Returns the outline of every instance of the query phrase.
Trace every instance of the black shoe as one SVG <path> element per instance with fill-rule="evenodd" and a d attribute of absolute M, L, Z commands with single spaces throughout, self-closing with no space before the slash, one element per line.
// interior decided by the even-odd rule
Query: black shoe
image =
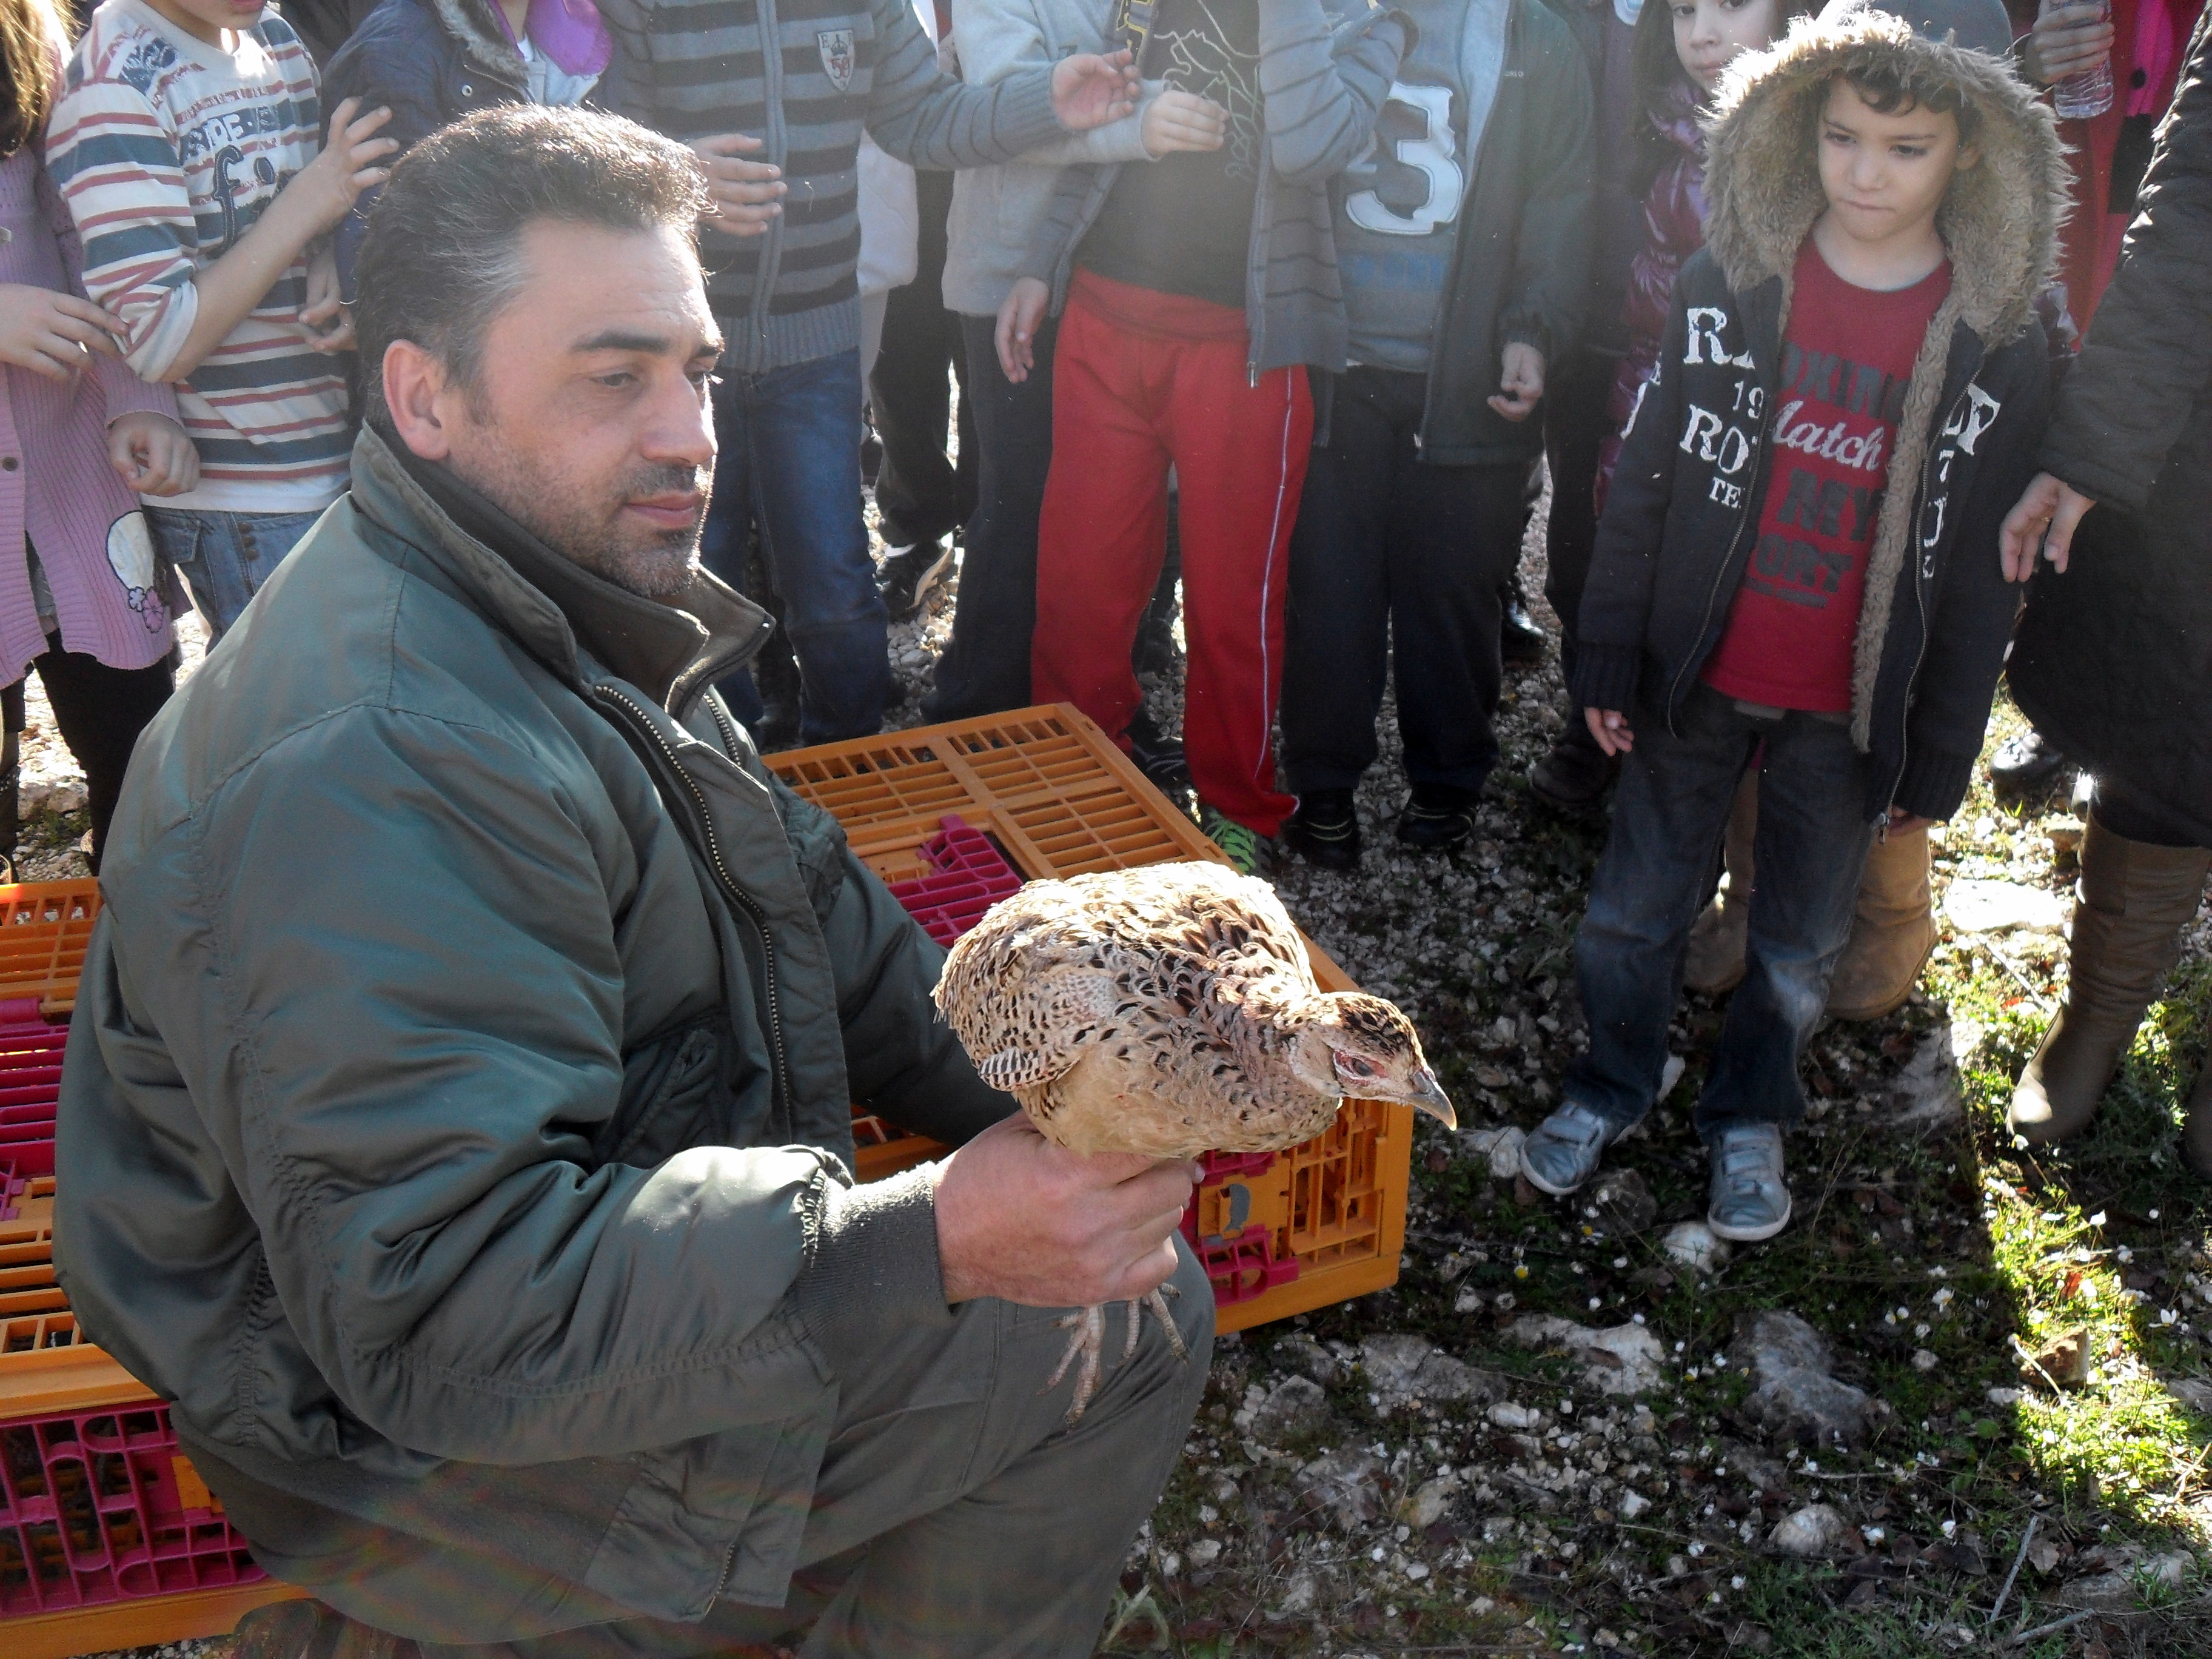
<path fill-rule="evenodd" d="M 2047 782 L 2068 764 L 2064 753 L 2041 732 L 2032 727 L 2002 743 L 1990 760 L 1990 773 L 1993 784 L 2009 789 L 2026 789 Z"/>
<path fill-rule="evenodd" d="M 1398 819 L 1395 833 L 1401 843 L 1421 851 L 1449 851 L 1464 844 L 1474 836 L 1478 792 L 1415 785 Z"/>
<path fill-rule="evenodd" d="M 1193 787 L 1182 739 L 1165 734 L 1141 708 L 1132 717 L 1126 729 L 1131 758 L 1154 786 L 1170 795 Z"/>
<path fill-rule="evenodd" d="M 1296 811 L 1282 823 L 1282 840 L 1315 867 L 1334 871 L 1357 869 L 1361 855 L 1361 834 L 1354 805 L 1353 791 L 1325 789 L 1300 795 Z"/>
<path fill-rule="evenodd" d="M 1584 811 L 1598 805 L 1618 769 L 1617 759 L 1607 755 L 1590 734 L 1577 714 L 1545 755 L 1532 767 L 1528 781 L 1532 793 L 1549 805 L 1564 811 Z"/>
<path fill-rule="evenodd" d="M 1500 643 L 1502 661 L 1510 665 L 1527 666 L 1542 663 L 1548 651 L 1548 636 L 1517 595 L 1509 594 L 1501 613 Z"/>
<path fill-rule="evenodd" d="M 888 550 L 878 569 L 878 585 L 892 622 L 904 621 L 921 612 L 951 568 L 954 554 L 948 537 Z"/>

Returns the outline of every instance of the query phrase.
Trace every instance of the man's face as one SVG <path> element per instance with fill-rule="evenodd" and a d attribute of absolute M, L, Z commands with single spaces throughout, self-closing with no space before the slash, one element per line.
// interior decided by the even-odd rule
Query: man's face
<path fill-rule="evenodd" d="M 521 241 L 530 278 L 485 331 L 474 386 L 443 394 L 448 466 L 556 551 L 635 593 L 667 600 L 687 592 L 697 573 L 700 536 L 716 451 L 707 388 L 723 343 L 706 305 L 700 267 L 690 246 L 672 230 L 628 233 L 550 220 L 529 226 Z"/>

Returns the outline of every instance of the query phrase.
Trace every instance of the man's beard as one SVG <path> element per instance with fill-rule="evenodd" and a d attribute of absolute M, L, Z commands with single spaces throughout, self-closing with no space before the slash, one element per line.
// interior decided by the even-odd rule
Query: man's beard
<path fill-rule="evenodd" d="M 466 480 L 558 555 L 640 597 L 665 603 L 688 592 L 699 574 L 702 520 L 681 530 L 653 531 L 641 526 L 624 529 L 618 515 L 611 520 L 604 500 L 584 500 L 516 448 L 495 442 L 489 448 L 490 474 Z M 617 501 L 679 491 L 698 491 L 703 501 L 712 482 L 709 470 L 680 465 L 641 467 L 619 484 Z"/>

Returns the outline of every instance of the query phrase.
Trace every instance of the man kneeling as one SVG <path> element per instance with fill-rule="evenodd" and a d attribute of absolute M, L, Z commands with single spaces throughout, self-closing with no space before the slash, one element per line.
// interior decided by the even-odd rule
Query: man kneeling
<path fill-rule="evenodd" d="M 179 1438 L 266 1567 L 320 1599 L 254 1614 L 242 1645 L 257 1655 L 504 1645 L 518 1656 L 682 1655 L 775 1641 L 821 1655 L 1088 1655 L 1128 1543 L 1178 1452 L 1205 1379 L 1212 1297 L 1173 1237 L 1190 1169 L 1052 1148 L 978 1078 L 927 1002 L 943 957 L 848 849 L 836 823 L 775 782 L 708 688 L 761 645 L 765 615 L 699 569 L 696 544 L 714 453 L 707 389 L 720 349 L 692 241 L 703 194 L 683 149 L 616 118 L 525 106 L 480 114 L 421 144 L 394 171 L 359 256 L 357 322 L 368 403 L 351 484 L 141 741 L 102 869 L 107 902 L 86 963 L 59 1126 L 61 1272 L 85 1329 L 173 1404 Z M 1064 1396 L 1038 1392 L 1063 1343 L 1048 1309 L 1139 1296 L 1174 1273 L 1191 1364 L 1153 1333 L 1066 1432 Z M 863 1189 L 849 1185 L 851 1103 L 960 1146 L 946 1161 Z"/>

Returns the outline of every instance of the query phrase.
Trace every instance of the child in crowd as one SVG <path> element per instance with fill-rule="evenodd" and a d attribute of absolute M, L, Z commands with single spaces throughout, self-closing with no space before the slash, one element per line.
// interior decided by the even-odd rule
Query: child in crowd
<path fill-rule="evenodd" d="M 0 755 L 0 867 L 12 866 L 15 844 L 19 736 L 24 726 L 24 674 L 36 666 L 62 737 L 86 775 L 95 873 L 134 741 L 171 692 L 172 580 L 156 561 L 136 494 L 171 496 L 193 487 L 198 464 L 167 388 L 144 384 L 121 362 L 115 342 L 123 320 L 82 296 L 78 237 L 40 162 L 39 149 L 68 48 L 67 21 L 51 0 L 0 0 L 0 645 L 5 752 Z"/>
<path fill-rule="evenodd" d="M 1624 311 L 1627 349 L 1616 371 L 1607 408 L 1613 434 L 1601 446 L 1595 503 L 1601 515 L 1626 424 L 1643 386 L 1653 375 L 1677 275 L 1684 263 L 1704 245 L 1705 144 L 1699 122 L 1729 64 L 1745 52 L 1762 51 L 1784 33 L 1791 21 L 1813 10 L 1804 0 L 1656 0 L 1640 12 L 1634 39 L 1634 83 L 1640 118 L 1632 131 L 1632 179 L 1643 194 L 1644 239 L 1631 263 Z"/>
<path fill-rule="evenodd" d="M 201 462 L 198 487 L 148 514 L 156 548 L 185 574 L 212 637 L 219 637 L 306 530 L 346 486 L 349 441 L 345 380 L 329 355 L 351 344 L 326 239 L 363 189 L 382 182 L 392 141 L 375 136 L 390 115 L 342 105 L 324 146 L 315 69 L 288 23 L 245 0 L 105 0 L 77 49 L 51 120 L 47 161 L 82 237 L 88 294 L 122 320 L 125 360 L 147 381 L 170 382 Z"/>
<path fill-rule="evenodd" d="M 353 34 L 327 63 L 323 79 L 325 103 L 356 100 L 362 108 L 387 107 L 393 112 L 382 134 L 401 150 L 478 108 L 516 101 L 570 106 L 586 102 L 611 69 L 614 44 L 592 0 L 378 0 Z M 354 262 L 380 185 L 366 189 L 338 226 L 333 242 L 341 292 L 350 304 Z"/>
<path fill-rule="evenodd" d="M 2033 307 L 2054 263 L 2065 174 L 2051 116 L 2002 59 L 1948 41 L 1968 12 L 1964 0 L 1911 0 L 1911 21 L 1844 0 L 1728 78 L 1710 140 L 1708 244 L 1679 276 L 1655 375 L 1644 390 L 1615 474 L 1582 613 L 1574 693 L 1600 745 L 1624 757 L 1612 829 L 1577 941 L 1577 975 L 1590 1046 L 1565 1077 L 1563 1104 L 1526 1141 L 1523 1169 L 1542 1191 L 1571 1194 L 1595 1174 L 1605 1146 L 1650 1110 L 1663 1074 L 1685 945 L 1741 772 L 1759 755 L 1758 865 L 1744 981 L 1731 1001 L 1696 1114 L 1712 1163 L 1709 1225 L 1729 1240 L 1771 1237 L 1791 1215 L 1781 1133 L 1805 1108 L 1797 1062 L 1818 1019 L 1869 843 L 1953 812 L 1977 757 L 2015 608 L 1994 551 L 1997 528 L 2027 480 L 2049 404 L 2050 368 Z"/>
<path fill-rule="evenodd" d="M 1177 473 L 1188 658 L 1184 743 L 1205 828 L 1239 867 L 1250 871 L 1293 804 L 1275 788 L 1273 727 L 1282 668 L 1285 564 L 1314 427 L 1304 365 L 1342 370 L 1347 337 L 1327 181 L 1364 153 L 1409 38 L 1401 14 L 1375 9 L 1341 31 L 1316 0 L 1159 0 L 1140 67 L 1225 111 L 1225 143 L 1144 166 L 1071 168 L 999 319 L 998 349 L 1009 380 L 1027 374 L 1048 299 L 1060 319 L 1054 361 L 1053 451 L 1039 530 L 1032 689 L 1039 700 L 1071 702 L 1123 741 L 1140 698 L 1130 652 L 1164 555 L 1168 472 Z"/>
<path fill-rule="evenodd" d="M 945 307 L 959 317 L 977 452 L 976 502 L 963 536 L 958 602 L 926 713 L 936 720 L 966 718 L 1029 704 L 1035 617 L 1038 525 L 1053 448 L 1053 346 L 1057 326 L 1047 319 L 1029 343 L 1029 370 L 1018 380 L 999 371 L 994 338 L 997 315 L 1054 201 L 1064 167 L 1079 162 L 1145 163 L 1174 153 L 1218 150 L 1226 129 L 1224 111 L 1203 97 L 1155 85 L 1148 87 L 1137 111 L 1113 124 L 1030 151 L 1013 162 L 961 172 L 954 177 L 942 285 Z M 1118 50 L 1114 27 L 1115 0 L 952 0 L 962 75 L 970 84 L 987 85 L 1049 63 L 1063 52 Z"/>
<path fill-rule="evenodd" d="M 1376 754 L 1376 720 L 1393 661 L 1410 796 L 1395 822 L 1398 842 L 1431 852 L 1461 846 L 1473 833 L 1476 797 L 1499 751 L 1491 726 L 1501 684 L 1499 592 L 1520 558 L 1525 481 L 1542 447 L 1542 422 L 1529 418 L 1543 392 L 1547 367 L 1575 343 L 1588 285 L 1592 159 L 1590 79 L 1567 27 L 1539 0 L 1413 0 L 1417 34 L 1378 119 L 1372 150 L 1334 184 L 1335 237 L 1349 321 L 1349 368 L 1330 387 L 1325 435 L 1310 456 L 1290 554 L 1288 646 L 1281 715 L 1283 770 L 1297 802 L 1283 836 L 1310 861 L 1335 870 L 1356 866 L 1361 843 L 1353 791 Z"/>

